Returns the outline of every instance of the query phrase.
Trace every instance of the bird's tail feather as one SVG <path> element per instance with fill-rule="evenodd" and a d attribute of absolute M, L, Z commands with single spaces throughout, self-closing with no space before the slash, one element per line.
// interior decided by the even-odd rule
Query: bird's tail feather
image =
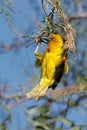
<path fill-rule="evenodd" d="M 26 92 L 26 97 L 29 98 L 33 99 L 37 99 L 42 96 L 45 95 L 49 86 L 50 82 L 47 78 L 43 78 L 45 79 L 41 79 L 39 83 L 30 91 L 27 93 Z"/>

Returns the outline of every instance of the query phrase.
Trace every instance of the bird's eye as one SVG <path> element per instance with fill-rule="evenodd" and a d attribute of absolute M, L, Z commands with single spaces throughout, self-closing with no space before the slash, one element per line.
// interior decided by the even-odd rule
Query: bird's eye
<path fill-rule="evenodd" d="M 49 38 L 54 41 L 57 39 L 54 37 Z"/>

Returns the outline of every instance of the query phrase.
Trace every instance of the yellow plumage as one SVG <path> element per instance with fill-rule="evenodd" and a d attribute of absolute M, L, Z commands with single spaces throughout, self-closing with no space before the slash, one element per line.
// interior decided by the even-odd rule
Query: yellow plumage
<path fill-rule="evenodd" d="M 50 40 L 48 43 L 48 45 L 46 49 L 43 54 L 44 55 L 39 55 L 38 52 L 35 52 L 36 59 L 41 63 L 41 73 L 40 82 L 30 91 L 25 95 L 29 98 L 35 98 L 37 99 L 45 94 L 48 88 L 51 87 L 54 89 L 57 85 L 61 78 L 63 74 L 63 73 L 67 73 L 68 72 L 68 68 L 67 57 L 64 57 L 63 52 L 63 40 L 61 36 L 57 34 L 52 34 L 49 36 Z"/>

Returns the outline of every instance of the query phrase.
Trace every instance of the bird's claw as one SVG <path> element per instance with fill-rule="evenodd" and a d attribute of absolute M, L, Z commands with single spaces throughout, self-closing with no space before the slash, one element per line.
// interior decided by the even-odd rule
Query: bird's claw
<path fill-rule="evenodd" d="M 34 51 L 34 54 L 35 56 L 39 55 L 37 51 Z"/>

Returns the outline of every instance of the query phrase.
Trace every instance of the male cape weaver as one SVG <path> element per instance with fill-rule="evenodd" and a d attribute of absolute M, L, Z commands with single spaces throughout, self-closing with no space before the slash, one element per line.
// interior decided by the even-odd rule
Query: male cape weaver
<path fill-rule="evenodd" d="M 36 58 L 40 63 L 41 61 L 41 74 L 39 83 L 30 91 L 27 93 L 26 94 L 27 98 L 32 98 L 37 99 L 45 94 L 48 88 L 51 87 L 54 89 L 57 85 L 61 78 L 63 74 L 68 72 L 68 65 L 67 60 L 68 60 L 67 56 L 65 57 L 64 58 L 63 51 L 63 41 L 62 37 L 58 34 L 51 34 L 49 37 L 50 41 L 49 39 L 48 45 L 43 54 L 43 55 L 38 54 L 38 53 L 36 50 L 35 53 Z"/>

